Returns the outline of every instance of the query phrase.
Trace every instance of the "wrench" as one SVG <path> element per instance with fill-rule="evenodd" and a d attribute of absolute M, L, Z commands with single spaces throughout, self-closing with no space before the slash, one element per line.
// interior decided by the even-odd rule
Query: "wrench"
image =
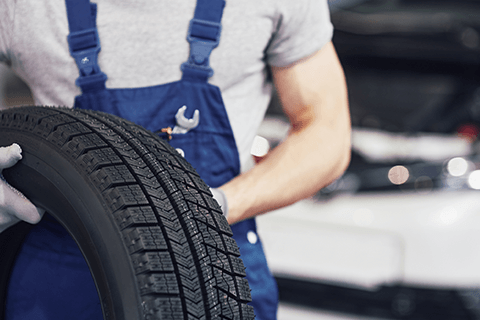
<path fill-rule="evenodd" d="M 188 106 L 184 105 L 177 112 L 175 117 L 176 119 L 176 126 L 173 128 L 172 133 L 177 134 L 184 134 L 188 132 L 188 131 L 197 127 L 199 123 L 200 118 L 200 114 L 199 110 L 195 110 L 194 114 L 192 119 L 187 119 L 184 114 L 187 107 Z"/>

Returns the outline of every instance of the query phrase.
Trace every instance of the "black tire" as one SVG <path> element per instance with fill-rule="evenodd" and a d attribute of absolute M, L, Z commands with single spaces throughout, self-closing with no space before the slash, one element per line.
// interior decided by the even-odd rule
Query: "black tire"
<path fill-rule="evenodd" d="M 23 148 L 23 159 L 12 168 L 4 171 L 6 179 L 40 207 L 44 208 L 65 227 L 77 243 L 88 264 L 97 288 L 105 319 L 130 320 L 161 319 L 254 319 L 253 308 L 246 304 L 252 299 L 237 245 L 231 237 L 231 230 L 218 205 L 213 199 L 208 187 L 199 177 L 191 166 L 166 142 L 139 126 L 114 116 L 92 111 L 62 108 L 38 107 L 20 107 L 0 112 L 0 147 L 16 142 Z M 0 245 L 0 274 L 9 274 L 16 252 L 23 237 L 28 231 L 28 224 L 21 223 L 1 234 Z M 9 276 L 0 277 L 0 298 L 4 298 Z"/>

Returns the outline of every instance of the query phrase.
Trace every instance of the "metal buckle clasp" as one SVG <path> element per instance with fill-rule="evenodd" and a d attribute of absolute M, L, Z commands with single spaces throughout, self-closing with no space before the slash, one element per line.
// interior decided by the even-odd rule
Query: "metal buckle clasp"
<path fill-rule="evenodd" d="M 94 82 L 106 81 L 107 77 L 100 69 L 98 65 L 98 55 L 101 49 L 97 28 L 91 28 L 85 30 L 72 32 L 68 35 L 68 39 L 70 54 L 74 58 L 80 73 L 80 75 L 76 82 L 80 86 L 87 85 Z M 75 41 L 82 38 L 90 37 L 93 35 L 95 41 L 93 46 L 78 50 L 73 49 Z"/>

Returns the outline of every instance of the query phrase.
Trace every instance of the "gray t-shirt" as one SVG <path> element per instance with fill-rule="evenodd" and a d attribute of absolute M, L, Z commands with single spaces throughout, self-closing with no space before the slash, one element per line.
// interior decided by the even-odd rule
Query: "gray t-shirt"
<path fill-rule="evenodd" d="M 286 66 L 314 53 L 331 40 L 333 29 L 331 24 L 326 0 L 227 0 L 222 20 L 222 32 L 219 46 L 212 52 L 210 63 L 215 73 L 209 82 L 220 88 L 238 147 L 243 172 L 251 166 L 250 149 L 271 97 L 272 85 L 268 78 L 268 66 Z M 188 58 L 189 46 L 186 37 L 189 21 L 193 16 L 196 0 L 167 1 L 135 0 L 97 0 L 98 8 L 97 24 L 102 49 L 99 55 L 99 66 L 108 75 L 107 88 L 120 88 L 152 86 L 179 80 L 181 76 L 180 65 Z M 7 63 L 30 87 L 37 105 L 72 106 L 75 96 L 81 93 L 74 84 L 79 72 L 69 52 L 67 41 L 68 25 L 64 0 L 0 0 L 0 62 Z"/>

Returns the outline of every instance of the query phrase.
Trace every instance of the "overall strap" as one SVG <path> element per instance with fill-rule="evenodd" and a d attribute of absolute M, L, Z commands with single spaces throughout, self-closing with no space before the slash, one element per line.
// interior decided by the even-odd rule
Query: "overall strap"
<path fill-rule="evenodd" d="M 107 77 L 100 69 L 98 65 L 98 54 L 101 48 L 98 33 L 96 26 L 96 19 L 97 7 L 95 3 L 92 3 L 88 0 L 65 0 L 69 27 L 70 32 L 67 39 L 68 41 L 70 53 L 75 60 L 79 70 L 80 74 L 76 81 L 77 86 L 81 87 L 82 93 L 99 91 L 105 88 L 105 82 Z"/>
<path fill-rule="evenodd" d="M 183 74 L 182 80 L 192 80 L 196 81 L 207 82 L 209 77 L 213 76 L 213 70 L 209 64 L 209 58 L 212 51 L 219 44 L 221 29 L 221 20 L 225 4 L 225 0 L 197 0 L 194 17 L 190 22 L 187 36 L 187 40 L 190 45 L 190 54 L 187 62 L 183 63 L 181 67 Z"/>

